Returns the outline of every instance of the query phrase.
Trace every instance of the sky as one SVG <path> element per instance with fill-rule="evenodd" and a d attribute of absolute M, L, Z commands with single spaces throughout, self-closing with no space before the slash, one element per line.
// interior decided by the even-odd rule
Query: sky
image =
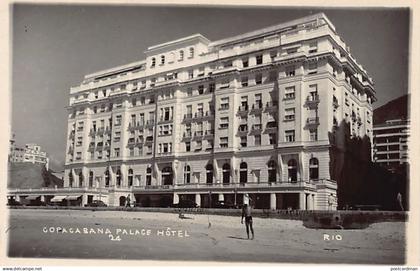
<path fill-rule="evenodd" d="M 38 143 L 49 155 L 52 169 L 57 171 L 63 168 L 66 144 L 67 114 L 66 108 L 68 104 L 70 87 L 79 85 L 85 74 L 144 59 L 144 50 L 150 46 L 196 33 L 200 33 L 212 41 L 277 24 L 318 12 L 324 12 L 335 26 L 338 33 L 351 48 L 351 53 L 368 72 L 374 80 L 378 101 L 374 104 L 375 108 L 408 92 L 408 46 L 410 17 L 408 9 L 329 9 L 269 7 L 260 6 L 244 8 L 220 6 L 158 6 L 142 5 L 120 6 L 14 4 L 11 8 L 12 75 L 11 94 L 11 125 L 18 147 L 28 143 Z"/>

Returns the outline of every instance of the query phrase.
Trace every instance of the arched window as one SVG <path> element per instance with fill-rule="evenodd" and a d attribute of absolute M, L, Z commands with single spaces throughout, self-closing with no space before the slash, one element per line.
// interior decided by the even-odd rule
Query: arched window
<path fill-rule="evenodd" d="M 116 175 L 116 184 L 118 187 L 121 186 L 121 180 L 122 178 L 120 169 L 118 169 Z"/>
<path fill-rule="evenodd" d="M 310 180 L 317 180 L 319 177 L 319 162 L 317 158 L 311 158 L 309 161 L 309 176 Z"/>
<path fill-rule="evenodd" d="M 277 176 L 277 171 L 276 167 L 277 165 L 275 161 L 274 160 L 270 160 L 267 165 L 268 167 L 268 181 L 271 182 L 276 182 Z"/>
<path fill-rule="evenodd" d="M 152 68 L 156 66 L 156 59 L 153 57 L 151 60 L 151 66 Z"/>
<path fill-rule="evenodd" d="M 105 186 L 108 187 L 109 187 L 110 183 L 110 173 L 108 169 L 105 171 Z"/>
<path fill-rule="evenodd" d="M 148 167 L 146 171 L 146 185 L 151 185 L 152 177 L 152 171 L 151 167 Z"/>
<path fill-rule="evenodd" d="M 223 183 L 225 184 L 229 184 L 230 182 L 230 165 L 227 163 L 223 165 L 222 169 L 223 179 Z"/>
<path fill-rule="evenodd" d="M 130 168 L 128 171 L 128 185 L 129 187 L 133 186 L 133 169 Z"/>
<path fill-rule="evenodd" d="M 181 50 L 179 52 L 179 61 L 183 61 L 184 59 L 184 52 L 185 51 Z"/>
<path fill-rule="evenodd" d="M 168 59 L 168 63 L 171 63 L 175 61 L 175 53 L 173 52 L 172 51 L 169 55 Z"/>
<path fill-rule="evenodd" d="M 185 184 L 189 184 L 191 180 L 191 169 L 189 165 L 185 165 L 184 168 L 184 182 Z"/>
<path fill-rule="evenodd" d="M 247 181 L 247 164 L 246 162 L 242 162 L 241 164 L 240 162 L 240 183 L 246 183 Z"/>
<path fill-rule="evenodd" d="M 194 49 L 195 48 L 191 47 L 189 49 L 189 58 L 193 58 L 194 56 Z"/>
<path fill-rule="evenodd" d="M 163 185 L 171 185 L 173 184 L 173 180 L 172 167 L 166 167 L 162 169 L 162 173 L 161 178 L 162 176 L 162 181 Z"/>
<path fill-rule="evenodd" d="M 80 172 L 79 175 L 79 187 L 82 187 L 84 182 L 84 177 L 82 172 Z"/>
<path fill-rule="evenodd" d="M 74 181 L 72 172 L 69 172 L 68 179 L 69 177 L 69 187 L 72 187 L 73 185 L 73 183 Z"/>
<path fill-rule="evenodd" d="M 288 180 L 293 183 L 297 182 L 297 163 L 295 159 L 292 159 L 288 161 Z"/>
<path fill-rule="evenodd" d="M 164 65 L 165 63 L 165 57 L 163 54 L 161 57 L 161 65 Z"/>
<path fill-rule="evenodd" d="M 208 164 L 207 166 L 206 164 L 206 183 L 213 183 L 213 168 L 212 164 Z"/>
<path fill-rule="evenodd" d="M 90 171 L 89 174 L 89 187 L 93 187 L 93 183 L 94 175 L 93 171 Z"/>

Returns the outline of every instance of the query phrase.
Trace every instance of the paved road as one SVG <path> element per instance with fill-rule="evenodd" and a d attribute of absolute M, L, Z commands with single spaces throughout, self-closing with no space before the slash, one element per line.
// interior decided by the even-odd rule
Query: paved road
<path fill-rule="evenodd" d="M 168 260 L 207 261 L 235 261 L 315 263 L 403 264 L 404 260 L 404 223 L 400 222 L 374 224 L 363 230 L 325 230 L 305 229 L 300 221 L 253 218 L 256 236 L 255 240 L 247 240 L 245 231 L 239 217 L 232 217 L 197 215 L 186 215 L 187 219 L 181 219 L 174 214 L 109 211 L 53 210 L 35 210 L 15 209 L 10 211 L 9 240 L 9 257 L 16 257 L 102 259 Z M 338 235 L 339 240 L 324 241 L 324 234 L 328 234 L 331 239 Z M 173 231 L 167 236 L 167 228 Z"/>

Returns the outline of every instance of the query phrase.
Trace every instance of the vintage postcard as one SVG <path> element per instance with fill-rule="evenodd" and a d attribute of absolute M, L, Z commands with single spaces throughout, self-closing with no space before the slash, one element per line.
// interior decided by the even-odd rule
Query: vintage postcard
<path fill-rule="evenodd" d="M 3 196 L 5 214 L 3 235 L 5 267 L 31 261 L 36 266 L 52 263 L 60 266 L 71 260 L 80 260 L 82 264 L 112 260 L 115 265 L 157 263 L 220 263 L 329 264 L 413 266 L 419 265 L 418 234 L 412 225 L 418 225 L 418 184 L 413 183 L 416 116 L 414 67 L 416 23 L 414 4 L 362 6 L 328 6 L 324 3 L 302 6 L 268 3 L 255 5 L 217 4 L 114 2 L 8 2 L 9 76 L 8 89 L 9 129 L 3 130 L 5 163 Z"/>

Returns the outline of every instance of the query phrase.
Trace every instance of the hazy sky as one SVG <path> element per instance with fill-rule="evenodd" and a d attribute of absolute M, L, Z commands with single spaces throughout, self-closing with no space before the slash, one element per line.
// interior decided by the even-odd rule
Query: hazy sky
<path fill-rule="evenodd" d="M 318 12 L 324 12 L 336 27 L 339 34 L 351 48 L 352 53 L 374 79 L 378 101 L 373 107 L 377 107 L 394 98 L 404 95 L 407 91 L 409 13 L 409 9 L 297 9 L 253 7 L 249 8 L 157 6 L 116 6 L 32 5 L 19 4 L 12 7 L 12 48 L 13 52 L 12 73 L 12 130 L 16 135 L 17 145 L 33 142 L 40 144 L 49 154 L 53 169 L 59 169 L 58 165 L 63 164 L 65 154 L 68 95 L 70 87 L 78 85 L 85 74 L 143 59 L 146 47 L 196 33 L 200 33 L 212 41 L 280 23 Z"/>

